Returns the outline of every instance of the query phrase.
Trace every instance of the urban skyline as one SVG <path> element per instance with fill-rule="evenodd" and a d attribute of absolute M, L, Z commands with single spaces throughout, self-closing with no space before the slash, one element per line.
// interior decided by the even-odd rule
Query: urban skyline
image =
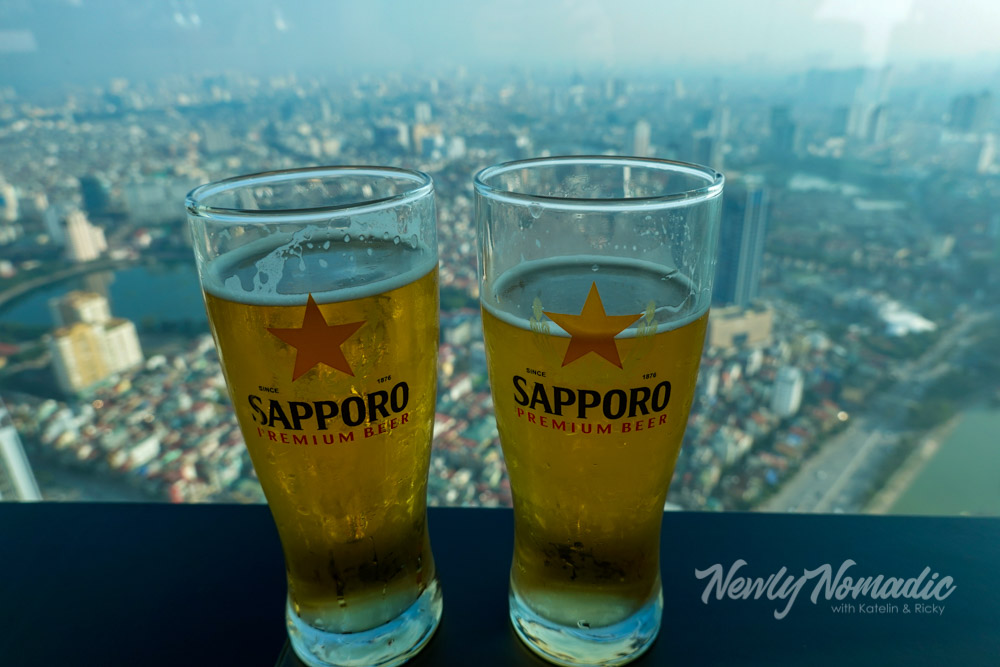
<path fill-rule="evenodd" d="M 92 480 L 123 481 L 149 497 L 174 500 L 261 499 L 221 379 L 196 286 L 180 295 L 193 313 L 171 320 L 172 310 L 133 318 L 146 358 L 138 370 L 118 372 L 77 399 L 56 394 L 49 343 L 58 322 L 33 323 L 33 296 L 42 286 L 63 285 L 111 296 L 110 310 L 123 318 L 150 294 L 124 299 L 122 292 L 165 271 L 189 281 L 193 263 L 180 203 L 196 184 L 240 173 L 326 162 L 388 164 L 420 168 L 433 175 L 438 192 L 442 298 L 441 377 L 429 489 L 433 503 L 502 505 L 510 502 L 487 384 L 478 308 L 470 176 L 475 170 L 503 160 L 561 153 L 627 154 L 637 149 L 661 158 L 701 160 L 725 172 L 736 194 L 742 181 L 762 195 L 750 206 L 731 198 L 723 224 L 742 286 L 735 307 L 714 308 L 697 394 L 669 501 L 687 509 L 755 508 L 782 500 L 779 509 L 860 511 L 893 473 L 914 462 L 923 439 L 973 402 L 987 401 L 997 387 L 991 369 L 997 320 L 996 284 L 1000 223 L 992 212 L 1000 197 L 994 131 L 998 126 L 989 79 L 949 95 L 893 84 L 892 69 L 814 68 L 800 72 L 795 95 L 731 94 L 716 77 L 666 77 L 657 81 L 577 74 L 549 83 L 516 71 L 497 81 L 470 76 L 408 78 L 364 74 L 334 88 L 308 76 L 257 77 L 236 73 L 167 79 L 151 85 L 119 78 L 85 94 L 74 92 L 49 105 L 26 103 L 12 91 L 0 101 L 0 146 L 10 158 L 4 166 L 0 317 L 4 358 L 0 386 L 29 453 L 42 471 L 72 469 Z M 803 498 L 782 499 L 804 473 L 812 480 Z M 103 231 L 105 249 L 90 230 L 75 244 L 69 226 Z M 846 455 L 815 470 L 809 466 L 836 451 Z M 75 285 L 77 272 L 94 285 Z"/>

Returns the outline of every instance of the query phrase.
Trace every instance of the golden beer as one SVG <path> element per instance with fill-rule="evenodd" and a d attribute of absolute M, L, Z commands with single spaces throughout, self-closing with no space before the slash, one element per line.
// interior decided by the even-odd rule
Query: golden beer
<path fill-rule="evenodd" d="M 204 287 L 209 319 L 239 423 L 280 535 L 287 569 L 290 605 L 300 619 L 320 630 L 341 633 L 364 631 L 390 621 L 414 603 L 435 575 L 426 526 L 426 487 L 436 390 L 436 349 L 438 338 L 438 277 L 436 264 L 419 266 L 405 274 L 359 287 L 286 299 L 277 293 L 247 300 L 225 288 L 227 277 L 239 274 L 238 267 L 252 262 L 222 256 L 206 268 Z M 389 242 L 376 253 L 385 261 L 407 266 L 406 250 Z M 318 266 L 324 262 L 321 249 L 309 259 Z M 333 254 L 343 252 L 335 243 L 328 261 L 337 261 Z M 301 260 L 289 258 L 286 274 Z"/>
<path fill-rule="evenodd" d="M 294 169 L 241 176 L 201 186 L 190 193 L 185 202 L 209 320 L 229 392 L 255 470 L 268 501 L 284 550 L 288 587 L 285 617 L 290 646 L 308 667 L 397 667 L 418 653 L 437 629 L 443 609 L 426 524 L 426 493 L 436 392 L 438 333 L 438 286 L 436 224 L 433 183 L 426 173 L 379 166 L 334 166 Z"/>
<path fill-rule="evenodd" d="M 707 307 L 664 325 L 656 315 L 686 302 L 690 287 L 678 279 L 663 281 L 663 271 L 635 260 L 565 259 L 527 262 L 496 279 L 497 307 L 483 306 L 483 326 L 497 422 L 512 489 L 516 523 L 511 585 L 513 593 L 542 618 L 570 627 L 593 628 L 615 624 L 629 617 L 659 593 L 659 535 L 665 498 L 680 447 L 694 391 L 707 320 Z"/>
<path fill-rule="evenodd" d="M 555 664 L 617 666 L 630 662 L 650 648 L 659 631 L 663 613 L 663 587 L 658 570 L 662 511 L 691 407 L 710 303 L 724 177 L 713 169 L 667 160 L 618 156 L 555 156 L 508 162 L 483 169 L 474 177 L 480 277 L 479 283 L 492 396 L 514 504 L 515 542 L 509 594 L 509 615 L 513 629 L 530 650 Z"/>

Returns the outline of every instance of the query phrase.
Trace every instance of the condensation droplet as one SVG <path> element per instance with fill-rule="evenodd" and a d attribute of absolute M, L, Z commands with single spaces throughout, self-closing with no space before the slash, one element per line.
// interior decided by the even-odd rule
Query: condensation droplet
<path fill-rule="evenodd" d="M 326 241 L 323 246 L 323 249 L 329 249 L 330 245 L 330 241 Z"/>
<path fill-rule="evenodd" d="M 388 232 L 384 232 L 383 235 L 383 240 L 388 240 L 389 238 L 389 234 Z"/>
<path fill-rule="evenodd" d="M 324 268 L 328 268 L 328 262 L 324 259 L 320 258 L 318 261 L 319 265 Z"/>
<path fill-rule="evenodd" d="M 536 247 L 541 248 L 541 244 L 540 239 L 536 239 L 535 242 Z"/>
<path fill-rule="evenodd" d="M 366 239 L 365 234 L 364 236 L 363 234 L 358 237 L 360 242 L 364 242 Z"/>
<path fill-rule="evenodd" d="M 400 238 L 399 236 L 395 236 L 393 239 L 393 243 L 398 245 L 400 242 Z"/>
<path fill-rule="evenodd" d="M 372 248 L 367 248 L 366 251 L 367 255 L 370 256 L 374 253 L 373 252 Z"/>
<path fill-rule="evenodd" d="M 306 247 L 311 249 L 314 248 L 314 244 L 310 242 L 310 243 L 305 244 L 308 246 Z"/>
<path fill-rule="evenodd" d="M 351 239 L 350 235 L 345 235 L 343 239 L 344 242 L 346 243 L 350 242 Z"/>
<path fill-rule="evenodd" d="M 593 264 L 595 265 L 592 265 L 591 270 L 595 272 L 599 271 L 599 267 L 600 268 L 597 264 Z"/>
<path fill-rule="evenodd" d="M 539 218 L 542 212 L 542 208 L 540 204 L 536 203 L 531 203 L 528 208 L 531 217 L 535 219 Z"/>

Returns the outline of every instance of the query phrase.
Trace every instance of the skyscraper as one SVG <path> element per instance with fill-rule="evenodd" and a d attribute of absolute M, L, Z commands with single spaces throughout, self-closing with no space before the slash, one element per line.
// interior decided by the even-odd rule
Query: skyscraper
<path fill-rule="evenodd" d="M 67 252 L 70 259 L 79 262 L 91 261 L 98 258 L 107 248 L 104 232 L 101 228 L 91 224 L 84 213 L 78 210 L 73 210 L 66 217 Z"/>
<path fill-rule="evenodd" d="M 776 377 L 771 407 L 774 413 L 783 418 L 793 416 L 799 409 L 803 395 L 804 381 L 802 373 L 798 368 L 791 366 L 786 366 L 779 369 Z"/>
<path fill-rule="evenodd" d="M 50 308 L 57 323 L 61 325 L 53 334 L 49 342 L 53 368 L 59 386 L 65 393 L 73 393 L 84 389 L 112 375 L 136 366 L 142 363 L 143 357 L 136 329 L 132 321 L 111 317 L 107 300 L 98 294 L 82 292 L 71 292 L 64 298 L 50 302 Z"/>
<path fill-rule="evenodd" d="M 758 295 L 760 276 L 762 270 L 768 206 L 768 191 L 760 178 L 748 177 L 728 185 L 724 197 L 713 300 L 717 305 L 734 305 L 747 308 Z"/>
<path fill-rule="evenodd" d="M 965 94 L 953 98 L 950 108 L 950 120 L 949 125 L 954 129 L 965 132 L 981 132 L 988 128 L 992 113 L 992 95 L 989 91 L 985 90 L 977 95 L 971 94 Z"/>
<path fill-rule="evenodd" d="M 57 326 L 67 327 L 77 323 L 94 324 L 101 324 L 111 319 L 110 307 L 107 299 L 96 293 L 74 290 L 59 298 L 54 298 L 49 301 L 50 312 Z"/>
<path fill-rule="evenodd" d="M 794 152 L 796 137 L 797 127 L 791 116 L 789 108 L 783 105 L 771 108 L 770 121 L 771 145 L 774 154 L 781 156 L 789 155 Z"/>
<path fill-rule="evenodd" d="M 651 142 L 651 126 L 646 120 L 638 120 L 634 128 L 632 152 L 635 157 L 649 157 L 651 154 L 650 150 Z"/>
<path fill-rule="evenodd" d="M 29 462 L 25 454 L 18 434 L 13 424 L 8 411 L 2 400 L 0 400 L 0 500 L 11 500 L 34 501 L 41 500 L 41 495 Z"/>

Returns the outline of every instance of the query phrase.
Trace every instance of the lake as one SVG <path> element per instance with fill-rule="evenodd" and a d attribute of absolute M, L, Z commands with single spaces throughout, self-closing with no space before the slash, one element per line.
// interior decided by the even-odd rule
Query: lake
<path fill-rule="evenodd" d="M 73 290 L 95 291 L 109 297 L 112 315 L 131 320 L 141 327 L 144 323 L 177 322 L 192 321 L 202 323 L 207 321 L 196 268 L 193 263 L 140 265 L 115 271 L 100 271 L 78 276 L 40 288 L 9 304 L 0 313 L 0 321 L 35 326 L 55 327 L 48 305 L 50 299 L 62 296 Z"/>

